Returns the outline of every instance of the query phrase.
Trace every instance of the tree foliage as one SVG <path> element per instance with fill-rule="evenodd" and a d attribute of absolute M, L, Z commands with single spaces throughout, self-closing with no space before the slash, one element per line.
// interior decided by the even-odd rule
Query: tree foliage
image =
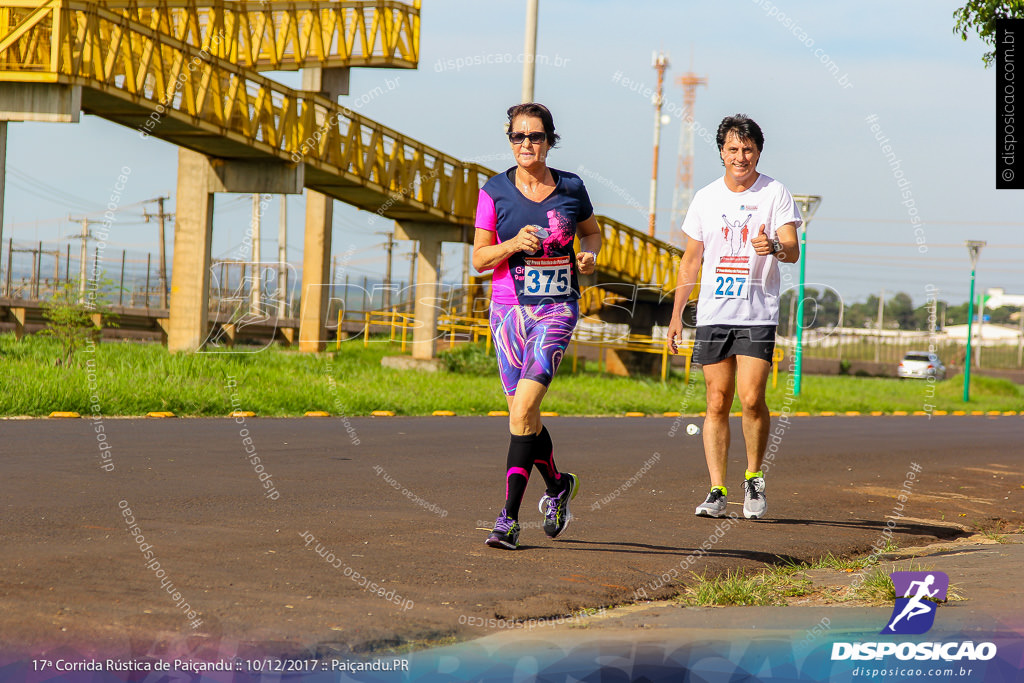
<path fill-rule="evenodd" d="M 842 323 L 842 327 L 853 328 L 876 329 L 878 324 L 879 295 L 869 295 L 865 302 L 845 303 L 831 287 L 820 290 L 813 287 L 805 287 L 803 329 L 829 329 Z M 946 326 L 967 323 L 967 301 L 954 307 L 943 301 L 923 304 L 915 308 L 910 295 L 904 292 L 887 293 L 883 308 L 882 325 L 885 330 L 928 331 L 934 327 L 941 330 L 944 321 Z M 780 298 L 779 333 L 785 336 L 793 336 L 796 327 L 795 314 L 791 312 L 796 304 L 796 288 L 784 292 Z M 996 309 L 986 309 L 988 322 L 1012 325 L 1019 324 L 1020 308 L 1006 306 Z M 791 316 L 793 320 L 792 330 L 790 323 Z M 975 305 L 975 317 L 978 312 Z"/>
<path fill-rule="evenodd" d="M 994 46 L 996 38 L 996 23 L 997 19 L 1014 18 L 1024 18 L 1024 0 L 969 0 L 964 6 L 954 11 L 953 15 L 955 20 L 954 33 L 959 34 L 962 40 L 966 41 L 971 33 L 976 33 L 981 40 L 989 45 Z M 994 50 L 984 54 L 982 58 L 986 68 L 992 65 L 995 58 Z"/>

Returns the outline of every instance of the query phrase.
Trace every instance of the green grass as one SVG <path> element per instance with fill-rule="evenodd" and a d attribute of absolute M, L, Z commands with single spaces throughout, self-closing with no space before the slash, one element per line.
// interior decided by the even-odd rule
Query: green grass
<path fill-rule="evenodd" d="M 78 351 L 69 366 L 56 366 L 61 347 L 52 339 L 32 335 L 17 343 L 11 334 L 0 335 L 0 356 L 5 372 L 0 375 L 0 415 L 45 415 L 57 410 L 94 414 L 94 403 L 103 415 L 142 415 L 151 411 L 169 411 L 181 416 L 223 416 L 235 409 L 250 410 L 261 416 L 295 416 L 314 409 L 337 415 L 366 415 L 375 410 L 391 410 L 401 415 L 427 415 L 442 408 L 463 415 L 478 415 L 505 408 L 493 355 L 467 345 L 446 356 L 447 372 L 429 373 L 382 368 L 381 357 L 400 353 L 398 345 L 375 340 L 367 349 L 357 342 L 344 343 L 338 352 L 307 354 L 274 346 L 255 353 L 226 353 L 170 354 L 161 345 L 109 341 Z M 972 379 L 972 401 L 965 406 L 961 400 L 962 383 L 956 378 L 935 384 L 934 397 L 927 397 L 927 383 L 878 378 L 804 376 L 801 397 L 793 399 L 785 373 L 780 373 L 777 387 L 768 387 L 768 402 L 773 411 L 923 411 L 927 403 L 937 410 L 1024 410 L 1023 388 L 1005 380 L 977 376 Z M 652 377 L 620 378 L 599 373 L 597 362 L 581 362 L 578 375 L 571 372 L 571 359 L 566 359 L 544 402 L 544 409 L 567 415 L 620 415 L 631 410 L 655 415 L 669 410 L 692 414 L 705 410 L 703 378 L 695 372 L 689 386 L 675 369 L 665 384 Z"/>
<path fill-rule="evenodd" d="M 841 601 L 853 600 L 872 603 L 892 603 L 896 597 L 894 585 L 888 571 L 881 567 L 877 567 L 867 574 L 859 584 L 853 586 L 836 598 Z M 956 584 L 950 583 L 947 588 L 946 601 L 960 601 L 965 599 Z M 917 572 L 928 571 L 932 568 L 913 563 L 900 570 Z"/>
<path fill-rule="evenodd" d="M 809 594 L 811 582 L 781 568 L 770 566 L 757 573 L 751 573 L 740 570 L 728 571 L 723 575 L 708 578 L 706 574 L 694 575 L 694 581 L 686 586 L 677 600 L 683 604 L 690 606 L 770 606 L 787 604 L 787 598 L 798 597 Z"/>
<path fill-rule="evenodd" d="M 861 578 L 850 586 L 816 589 L 804 573 L 809 570 L 826 569 L 843 572 L 863 570 L 875 563 L 871 556 L 849 559 L 836 557 L 830 553 L 814 561 L 797 563 L 790 561 L 752 571 L 737 570 L 710 577 L 706 573 L 694 576 L 684 587 L 675 602 L 688 606 L 781 606 L 790 604 L 793 598 L 809 596 L 825 604 L 852 602 L 879 604 L 893 603 L 895 597 L 894 585 L 887 569 L 877 567 L 865 572 Z M 947 590 L 947 600 L 954 601 L 964 600 L 958 586 L 951 583 Z M 926 571 L 930 568 L 912 564 L 904 569 L 911 571 Z"/>
<path fill-rule="evenodd" d="M 850 598 L 861 601 L 886 603 L 894 602 L 896 597 L 894 585 L 889 573 L 879 566 L 865 574 L 864 580 L 852 588 Z"/>

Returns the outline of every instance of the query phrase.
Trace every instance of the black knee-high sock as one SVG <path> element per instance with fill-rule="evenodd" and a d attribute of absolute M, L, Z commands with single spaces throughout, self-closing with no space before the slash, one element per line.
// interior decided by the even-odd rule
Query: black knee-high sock
<path fill-rule="evenodd" d="M 505 512 L 508 518 L 518 520 L 521 504 L 529 478 L 533 462 L 533 453 L 538 436 L 532 435 L 510 435 L 510 442 L 507 459 Z"/>
<path fill-rule="evenodd" d="M 554 463 L 553 454 L 553 444 L 545 425 L 537 437 L 533 450 L 532 459 L 545 480 L 546 486 L 546 493 L 550 496 L 557 496 L 564 488 L 565 482 Z"/>

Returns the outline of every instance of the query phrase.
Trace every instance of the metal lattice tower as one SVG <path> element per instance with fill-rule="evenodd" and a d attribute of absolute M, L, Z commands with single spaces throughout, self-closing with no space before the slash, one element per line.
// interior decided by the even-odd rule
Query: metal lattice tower
<path fill-rule="evenodd" d="M 707 78 L 697 76 L 692 70 L 692 59 L 691 70 L 675 80 L 683 87 L 684 104 L 681 126 L 676 183 L 674 188 L 671 218 L 671 233 L 670 242 L 682 246 L 682 236 L 679 230 L 694 193 L 693 180 L 694 138 L 694 127 L 695 123 L 694 110 L 696 95 L 696 88 L 701 85 L 707 85 Z"/>

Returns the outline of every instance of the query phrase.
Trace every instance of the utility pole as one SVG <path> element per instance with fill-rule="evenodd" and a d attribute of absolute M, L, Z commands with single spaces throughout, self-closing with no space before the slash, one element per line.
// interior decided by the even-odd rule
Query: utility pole
<path fill-rule="evenodd" d="M 409 275 L 410 307 L 410 314 L 415 310 L 415 272 L 417 253 L 417 241 L 410 241 L 412 249 L 409 255 L 410 262 L 409 271 Z"/>
<path fill-rule="evenodd" d="M 464 294 L 464 314 L 467 318 L 472 316 L 472 302 L 473 290 L 470 280 L 470 271 L 471 263 L 472 245 L 465 243 L 463 245 L 462 287 Z"/>
<path fill-rule="evenodd" d="M 85 303 L 87 272 L 87 262 L 88 258 L 87 247 L 87 243 L 90 238 L 89 227 L 89 221 L 87 218 L 73 219 L 69 216 L 69 221 L 78 222 L 82 222 L 81 245 L 80 249 L 79 296 L 79 303 Z"/>
<path fill-rule="evenodd" d="M 1024 304 L 1020 308 L 1018 315 L 1019 329 L 1018 354 L 1018 367 L 1024 366 Z"/>
<path fill-rule="evenodd" d="M 391 306 L 392 266 L 392 258 L 394 243 L 394 231 L 386 231 L 376 233 L 385 235 L 387 239 L 385 246 L 387 256 L 386 259 L 386 265 L 385 276 L 383 286 L 384 290 L 382 296 L 382 310 L 388 310 Z"/>
<path fill-rule="evenodd" d="M 660 142 L 661 114 L 663 99 L 664 72 L 669 66 L 668 56 L 662 52 L 652 53 L 652 65 L 657 73 L 657 87 L 653 102 L 655 109 L 655 113 L 653 155 L 652 174 L 649 203 L 649 218 L 648 233 L 651 238 L 655 236 L 658 167 Z"/>
<path fill-rule="evenodd" d="M 980 369 L 981 365 L 981 354 L 983 343 L 983 328 L 985 313 L 985 295 L 979 291 L 978 298 L 978 344 L 975 353 L 975 367 Z"/>
<path fill-rule="evenodd" d="M 885 291 L 883 288 L 880 293 L 877 318 L 878 340 L 876 344 L 875 363 L 880 362 L 880 352 L 882 340 L 883 312 L 884 314 L 884 297 Z"/>
<path fill-rule="evenodd" d="M 148 223 L 153 216 L 159 219 L 159 260 L 160 308 L 169 308 L 168 297 L 168 287 L 166 263 L 166 247 L 165 224 L 166 219 L 174 216 L 165 212 L 164 202 L 170 197 L 159 197 L 149 201 L 157 201 L 159 208 L 159 212 L 154 215 L 144 211 L 144 219 Z"/>
<path fill-rule="evenodd" d="M 797 306 L 798 289 L 793 289 L 789 310 L 787 330 L 787 336 L 796 337 L 795 330 L 795 318 Z"/>
<path fill-rule="evenodd" d="M 671 219 L 672 237 L 671 241 L 683 247 L 681 225 L 694 193 L 693 181 L 694 159 L 694 130 L 696 122 L 695 111 L 696 90 L 700 85 L 707 86 L 708 82 L 707 77 L 697 76 L 693 70 L 693 56 L 691 47 L 690 70 L 675 81 L 683 87 L 683 113 L 681 120 L 676 182 L 673 194 Z"/>
<path fill-rule="evenodd" d="M 261 252 L 260 237 L 260 194 L 254 193 L 252 197 L 252 214 L 251 221 L 252 243 L 252 271 L 250 291 L 250 312 L 254 315 L 260 315 L 261 272 L 260 267 Z"/>
<path fill-rule="evenodd" d="M 821 202 L 821 197 L 816 195 L 797 195 L 793 198 L 800 203 L 800 211 L 803 218 L 803 224 L 799 230 L 800 250 L 799 280 L 798 291 L 796 339 L 793 358 L 793 396 L 800 396 L 802 389 L 802 367 L 803 349 L 804 307 L 806 286 L 807 236 L 811 220 Z"/>
<path fill-rule="evenodd" d="M 288 278 L 287 265 L 287 195 L 281 195 L 280 202 L 280 212 L 278 246 L 278 317 L 283 319 L 286 315 L 287 289 Z"/>
<path fill-rule="evenodd" d="M 844 315 L 844 311 L 845 307 L 842 300 L 840 298 L 839 307 L 839 316 L 837 328 L 837 359 L 841 368 L 842 365 L 842 355 Z"/>
<path fill-rule="evenodd" d="M 973 312 L 976 272 L 976 268 L 981 248 L 988 244 L 984 241 L 969 240 L 964 244 L 968 249 L 971 267 L 970 292 L 968 302 L 968 325 L 964 364 L 964 378 L 963 399 L 964 403 L 969 401 L 970 374 L 971 368 L 972 333 Z"/>
<path fill-rule="evenodd" d="M 521 97 L 522 103 L 532 102 L 534 98 L 535 66 L 539 4 L 539 0 L 527 0 L 527 7 L 523 67 L 523 77 Z"/>
<path fill-rule="evenodd" d="M 0 121 L 0 257 L 2 257 L 2 240 L 3 230 L 6 165 L 7 133 L 8 121 Z M 2 258 L 0 258 L 0 263 L 2 263 Z"/>

